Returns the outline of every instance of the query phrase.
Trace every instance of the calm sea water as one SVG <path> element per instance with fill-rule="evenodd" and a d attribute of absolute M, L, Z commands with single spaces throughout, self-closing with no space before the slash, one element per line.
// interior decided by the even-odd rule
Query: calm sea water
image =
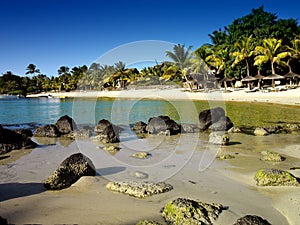
<path fill-rule="evenodd" d="M 60 116 L 67 115 L 73 117 L 78 124 L 95 124 L 101 119 L 107 119 L 116 124 L 128 124 L 140 121 L 147 122 L 150 117 L 162 115 L 167 115 L 178 122 L 183 123 L 197 123 L 199 112 L 210 107 L 220 106 L 226 109 L 227 114 L 233 121 L 237 125 L 253 125 L 287 123 L 299 123 L 300 119 L 300 106 L 291 106 L 270 104 L 254 103 L 233 102 L 227 103 L 219 102 L 209 103 L 205 101 L 173 101 L 151 100 L 109 99 L 108 98 L 100 99 L 50 99 L 42 98 L 30 99 L 25 98 L 14 100 L 0 100 L 0 124 L 14 124 L 33 123 L 46 124 L 55 123 Z"/>

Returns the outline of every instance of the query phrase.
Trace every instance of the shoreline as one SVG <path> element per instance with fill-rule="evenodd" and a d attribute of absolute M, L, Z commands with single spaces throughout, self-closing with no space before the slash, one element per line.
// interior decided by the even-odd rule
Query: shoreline
<path fill-rule="evenodd" d="M 292 89 L 284 91 L 276 92 L 258 92 L 248 93 L 243 89 L 237 89 L 232 91 L 226 92 L 221 90 L 217 90 L 210 92 L 199 91 L 197 92 L 191 92 L 181 88 L 161 88 L 139 89 L 134 89 L 115 91 L 85 91 L 63 92 L 57 92 L 55 93 L 49 92 L 37 94 L 32 94 L 27 96 L 28 98 L 45 97 L 49 95 L 55 98 L 65 99 L 66 98 L 113 98 L 136 99 L 150 99 L 173 100 L 180 100 L 203 101 L 223 101 L 228 102 L 232 101 L 239 102 L 253 102 L 268 103 L 290 105 L 300 105 L 300 88 Z"/>

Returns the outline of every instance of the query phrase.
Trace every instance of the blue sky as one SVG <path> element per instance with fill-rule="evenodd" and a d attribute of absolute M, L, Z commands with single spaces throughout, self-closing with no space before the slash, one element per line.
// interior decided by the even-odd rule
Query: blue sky
<path fill-rule="evenodd" d="M 210 40 L 208 36 L 213 31 L 228 25 L 234 20 L 250 13 L 252 9 L 264 5 L 265 11 L 276 13 L 278 17 L 284 19 L 291 18 L 298 19 L 300 15 L 300 0 L 290 0 L 287 4 L 281 1 L 267 0 L 219 0 L 205 1 L 187 0 L 183 1 L 169 0 L 110 1 L 82 0 L 0 0 L 0 74 L 9 71 L 19 75 L 25 75 L 27 64 L 34 63 L 46 76 L 57 75 L 57 71 L 60 66 L 67 66 L 71 68 L 75 66 L 88 65 L 100 57 L 115 50 L 120 46 L 126 46 L 133 42 L 140 42 L 146 40 L 156 40 L 170 43 L 192 45 L 195 49 Z M 139 52 L 140 54 L 146 53 L 147 49 Z"/>

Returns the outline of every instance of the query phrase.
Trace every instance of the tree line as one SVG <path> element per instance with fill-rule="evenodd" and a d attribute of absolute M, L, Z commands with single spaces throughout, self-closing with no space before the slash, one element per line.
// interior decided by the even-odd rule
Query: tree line
<path fill-rule="evenodd" d="M 173 51 L 167 51 L 166 55 L 170 58 L 170 62 L 164 62 L 151 67 L 147 67 L 139 71 L 135 68 L 126 68 L 125 62 L 117 62 L 113 65 L 102 65 L 94 63 L 87 67 L 86 65 L 75 67 L 70 70 L 67 66 L 61 66 L 58 70 L 58 76 L 53 76 L 49 77 L 41 73 L 39 69 L 33 64 L 29 64 L 26 70 L 26 76 L 18 76 L 9 71 L 4 74 L 0 77 L 0 93 L 25 95 L 29 93 L 34 93 L 44 91 L 96 90 L 121 88 L 125 88 L 129 84 L 140 85 L 165 84 L 169 82 L 181 84 L 184 81 L 199 79 L 199 74 L 202 79 L 208 79 L 208 71 L 215 71 L 214 76 L 219 79 L 226 78 L 232 78 L 241 79 L 247 76 L 253 76 L 257 74 L 269 75 L 271 74 L 300 73 L 300 28 L 296 19 L 279 19 L 275 14 L 264 11 L 263 5 L 256 9 L 252 9 L 251 13 L 241 18 L 236 19 L 229 25 L 221 29 L 215 31 L 209 35 L 212 43 L 206 43 L 192 52 L 192 46 L 187 46 L 178 44 L 174 46 Z"/>

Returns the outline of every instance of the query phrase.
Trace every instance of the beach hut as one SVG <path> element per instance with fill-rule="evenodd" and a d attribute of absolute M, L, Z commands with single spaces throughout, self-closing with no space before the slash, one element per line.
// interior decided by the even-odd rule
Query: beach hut
<path fill-rule="evenodd" d="M 258 71 L 258 73 L 255 77 L 258 81 L 258 86 L 259 90 L 261 87 L 261 81 L 263 80 L 264 76 L 260 74 L 260 71 Z"/>
<path fill-rule="evenodd" d="M 275 87 L 275 80 L 284 79 L 285 79 L 285 77 L 277 74 L 271 74 L 271 75 L 264 77 L 263 80 L 272 80 L 272 87 Z"/>
<path fill-rule="evenodd" d="M 227 82 L 230 82 L 232 87 L 233 87 L 232 81 L 236 80 L 233 78 L 224 77 L 224 78 L 219 81 L 219 84 L 223 84 L 222 83 L 224 84 L 225 92 L 227 89 Z"/>
<path fill-rule="evenodd" d="M 249 91 L 251 88 L 250 87 L 250 83 L 258 79 L 254 78 L 256 77 L 249 76 L 244 77 L 241 81 L 243 82 L 247 82 L 248 86 Z"/>
<path fill-rule="evenodd" d="M 289 72 L 283 76 L 290 81 L 290 88 L 292 86 L 294 79 L 300 77 L 300 75 L 297 74 L 291 71 Z"/>

